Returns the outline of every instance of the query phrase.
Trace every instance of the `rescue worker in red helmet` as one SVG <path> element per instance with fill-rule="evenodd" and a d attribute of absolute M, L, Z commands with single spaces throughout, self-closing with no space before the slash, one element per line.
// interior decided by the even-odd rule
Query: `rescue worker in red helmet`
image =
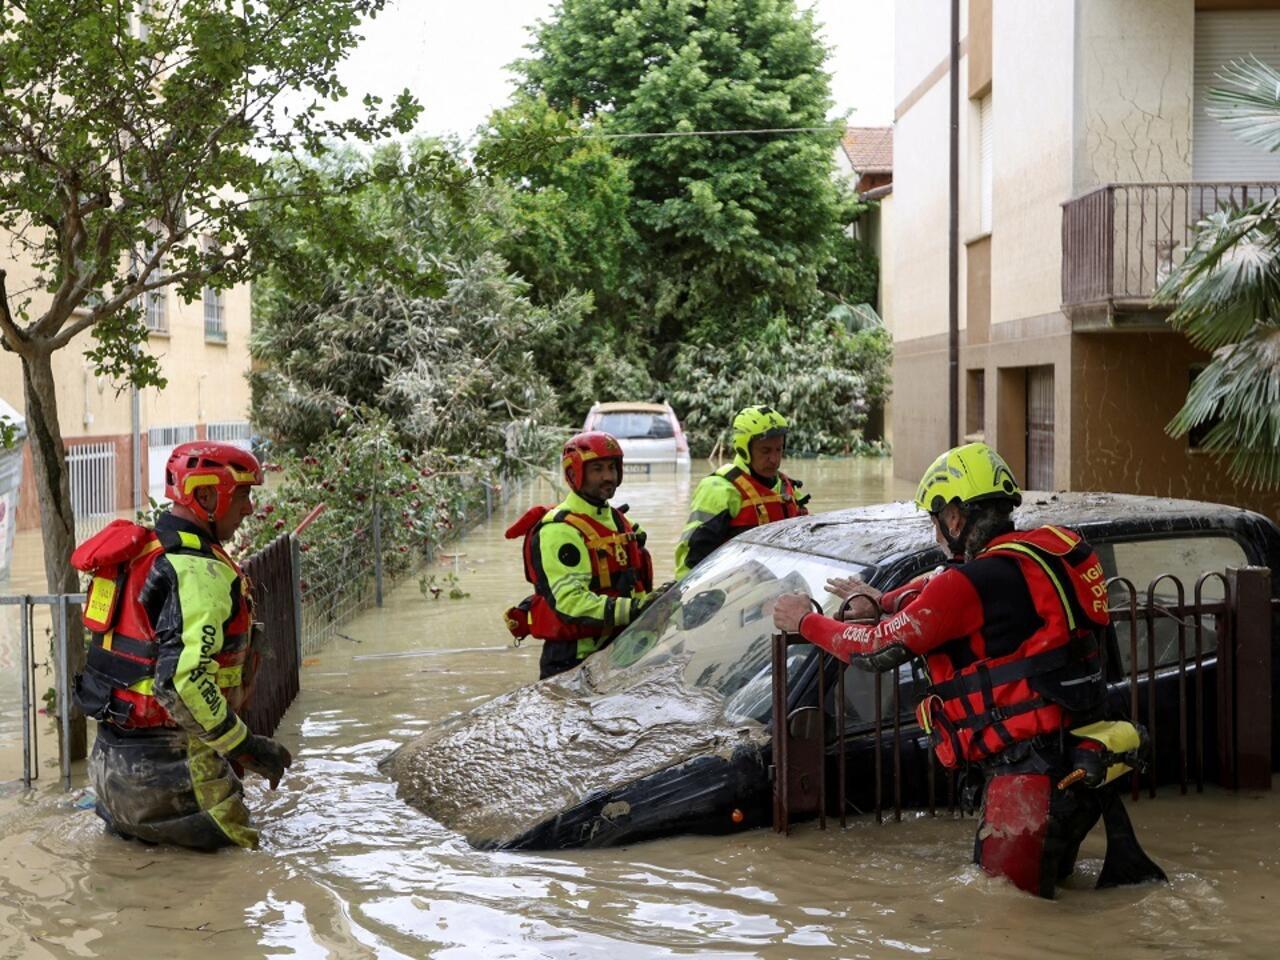
<path fill-rule="evenodd" d="M 930 733 L 940 762 L 950 768 L 980 765 L 985 781 L 974 859 L 989 873 L 1006 877 L 1023 890 L 1051 899 L 1058 883 L 1072 873 L 1080 842 L 1102 816 L 1109 844 L 1098 887 L 1166 879 L 1137 843 L 1113 778 L 1142 762 L 1143 732 L 1133 723 L 1101 720 L 1106 692 L 1102 653 L 1109 616 L 1103 567 L 1091 547 L 1075 531 L 1053 526 L 1016 532 L 1011 516 L 1022 495 L 1007 463 L 985 443 L 971 443 L 943 453 L 926 471 L 914 502 L 931 515 L 937 539 L 957 561 L 885 595 L 853 578 L 835 578 L 827 584 L 861 622 L 840 621 L 815 612 L 808 596 L 780 596 L 774 610 L 775 624 L 868 671 L 889 671 L 914 657 L 923 657 L 932 686 L 916 712 L 923 729 Z"/>
<path fill-rule="evenodd" d="M 248 583 L 222 547 L 253 509 L 252 488 L 264 482 L 261 466 L 253 455 L 230 444 L 198 441 L 176 446 L 165 467 L 165 495 L 173 503 L 151 529 L 119 519 L 76 549 L 71 563 L 92 576 L 83 619 L 93 635 L 85 670 L 75 680 L 76 701 L 99 725 L 88 768 L 96 794 L 96 810 L 109 831 L 123 837 L 206 850 L 232 845 L 253 848 L 258 841 L 233 764 L 266 778 L 273 790 L 292 761 L 289 751 L 274 740 L 250 732 L 235 710 L 241 704 L 252 621 Z"/>
<path fill-rule="evenodd" d="M 807 514 L 808 496 L 801 497 L 796 490 L 803 485 L 780 471 L 789 423 L 779 412 L 768 406 L 752 406 L 739 411 L 732 423 L 734 459 L 700 481 L 691 501 L 689 517 L 676 548 L 676 577 L 681 578 L 723 543 L 748 529 L 774 521 Z"/>
<path fill-rule="evenodd" d="M 534 594 L 506 612 L 507 627 L 518 640 L 529 634 L 544 641 L 540 662 L 540 680 L 571 669 L 608 642 L 637 617 L 651 597 L 653 573 L 643 531 L 609 501 L 622 481 L 623 451 L 615 438 L 606 432 L 594 431 L 574 435 L 563 445 L 562 469 L 570 493 L 560 505 L 533 507 L 505 532 L 508 539 L 524 536 L 525 577 L 535 588 Z"/>

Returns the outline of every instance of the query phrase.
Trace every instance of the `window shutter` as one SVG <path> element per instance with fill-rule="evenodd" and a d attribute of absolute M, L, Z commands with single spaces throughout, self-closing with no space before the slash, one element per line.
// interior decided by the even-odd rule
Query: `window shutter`
<path fill-rule="evenodd" d="M 990 93 L 979 100 L 979 233 L 991 232 L 992 227 L 993 159 L 993 134 L 992 97 Z"/>
<path fill-rule="evenodd" d="M 1280 10 L 1198 11 L 1195 19 L 1194 88 L 1192 157 L 1193 179 L 1207 181 L 1251 181 L 1280 179 L 1280 156 L 1243 141 L 1224 124 L 1209 115 L 1207 95 L 1211 88 L 1225 86 L 1217 75 L 1231 61 L 1253 56 L 1274 67 L 1280 68 Z"/>

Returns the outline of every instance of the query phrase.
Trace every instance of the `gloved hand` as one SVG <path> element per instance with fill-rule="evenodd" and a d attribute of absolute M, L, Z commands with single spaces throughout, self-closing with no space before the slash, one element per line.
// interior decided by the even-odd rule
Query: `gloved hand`
<path fill-rule="evenodd" d="M 272 790 L 276 788 L 286 769 L 292 765 L 291 753 L 282 745 L 270 738 L 250 733 L 232 757 L 233 761 L 267 779 Z"/>
<path fill-rule="evenodd" d="M 655 597 L 659 597 L 664 594 L 676 584 L 677 580 L 669 580 L 655 587 L 651 592 L 651 596 Z"/>

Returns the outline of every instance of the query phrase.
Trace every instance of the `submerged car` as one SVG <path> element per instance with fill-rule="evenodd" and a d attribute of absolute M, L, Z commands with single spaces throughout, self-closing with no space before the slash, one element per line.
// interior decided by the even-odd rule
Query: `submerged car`
<path fill-rule="evenodd" d="M 506 694 L 400 748 L 385 764 L 405 800 L 481 847 L 543 849 L 618 844 L 684 832 L 725 833 L 767 825 L 771 819 L 772 601 L 783 593 L 805 590 L 833 613 L 839 602 L 823 588 L 828 577 L 853 574 L 885 591 L 945 561 L 927 517 L 905 502 L 802 517 L 752 529 L 718 549 L 607 647 L 572 671 Z M 1022 530 L 1049 523 L 1076 528 L 1096 547 L 1108 578 L 1123 575 L 1141 591 L 1160 574 L 1173 573 L 1190 591 L 1202 572 L 1254 564 L 1280 570 L 1280 529 L 1261 515 L 1226 506 L 1124 495 L 1028 492 L 1014 519 Z M 846 796 L 855 809 L 870 803 L 875 759 L 888 745 L 876 728 L 875 676 L 849 669 L 844 692 Z M 1177 621 L 1161 618 L 1150 632 L 1140 620 L 1137 651 L 1146 695 L 1154 682 L 1163 729 L 1178 722 L 1177 685 L 1191 682 L 1180 670 Z M 925 771 L 926 740 L 912 713 L 923 679 L 906 663 L 884 683 L 881 724 L 892 726 L 896 698 L 903 753 L 917 753 L 921 762 L 902 766 Z M 788 713 L 817 702 L 817 649 L 800 643 L 787 651 Z M 1211 629 L 1202 637 L 1203 711 L 1210 721 L 1205 741 L 1214 743 L 1215 635 Z M 1115 696 L 1128 673 L 1132 654 L 1127 623 L 1108 637 L 1108 669 Z M 924 776 L 905 776 L 900 785 L 904 806 L 926 805 Z M 835 717 L 834 670 L 822 670 L 827 715 Z M 1204 600 L 1222 600 L 1222 585 L 1213 577 L 1204 583 Z M 1177 601 L 1167 580 L 1155 600 L 1168 606 Z M 1164 735 L 1156 749 L 1177 751 L 1176 737 Z M 1150 643 L 1155 642 L 1156 669 L 1146 674 Z M 1276 689 L 1280 656 L 1272 656 L 1271 687 Z M 830 762 L 836 742 L 832 734 L 824 747 Z"/>
<path fill-rule="evenodd" d="M 680 423 L 670 405 L 662 403 L 626 402 L 608 402 L 593 404 L 584 422 L 583 431 L 603 431 L 611 434 L 619 440 L 624 454 L 624 471 L 631 473 L 648 473 L 659 468 L 688 467 L 690 463 L 688 443 Z"/>

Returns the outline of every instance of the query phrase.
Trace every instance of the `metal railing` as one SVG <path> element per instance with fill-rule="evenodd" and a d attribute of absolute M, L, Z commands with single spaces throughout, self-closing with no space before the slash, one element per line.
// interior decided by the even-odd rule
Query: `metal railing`
<path fill-rule="evenodd" d="M 1109 670 L 1109 703 L 1147 727 L 1152 757 L 1145 776 L 1148 796 L 1155 797 L 1158 784 L 1176 783 L 1184 795 L 1193 781 L 1198 793 L 1212 774 L 1228 789 L 1270 789 L 1272 760 L 1272 620 L 1278 605 L 1271 597 L 1270 569 L 1250 567 L 1201 574 L 1190 592 L 1170 573 L 1154 579 L 1141 594 L 1122 576 L 1108 580 L 1120 664 Z M 787 647 L 808 642 L 796 636 L 778 634 L 773 641 L 773 822 L 775 831 L 786 833 L 797 816 L 816 815 L 823 830 L 831 807 L 844 826 L 852 793 L 866 794 L 867 781 L 871 784 L 869 808 L 880 823 L 889 808 L 897 821 L 906 807 L 926 807 L 931 817 L 944 805 L 953 815 L 958 807 L 956 773 L 940 767 L 926 735 L 901 705 L 904 668 L 874 677 L 874 721 L 869 730 L 848 731 L 846 720 L 846 664 L 818 649 L 815 691 L 805 703 L 793 704 L 785 663 Z M 828 729 L 827 694 L 835 695 L 834 736 Z M 869 752 L 850 753 L 850 741 L 869 740 Z M 1131 773 L 1131 797 L 1139 798 L 1142 776 Z M 1215 683 L 1207 684 L 1205 672 L 1211 654 L 1215 665 Z M 887 717 L 883 687 L 888 677 L 892 686 Z M 1223 598 L 1206 600 L 1206 592 L 1216 585 Z M 939 780 L 946 780 L 945 802 L 939 797 Z M 1174 737 L 1175 748 L 1165 746 L 1165 737 Z"/>
<path fill-rule="evenodd" d="M 206 435 L 210 441 L 215 441 L 231 443 L 249 450 L 252 431 L 250 423 L 246 421 L 215 421 L 207 424 Z"/>
<path fill-rule="evenodd" d="M 1242 208 L 1280 194 L 1280 182 L 1171 182 L 1106 184 L 1063 204 L 1061 285 L 1063 305 L 1069 307 L 1120 301 L 1148 302 L 1184 257 L 1201 220 L 1222 207 Z"/>
<path fill-rule="evenodd" d="M 20 621 L 19 660 L 20 684 L 20 704 L 23 763 L 22 779 L 25 788 L 30 788 L 33 781 L 38 778 L 39 755 L 36 702 L 38 698 L 35 691 L 37 679 L 36 634 L 34 615 L 36 607 L 49 606 L 53 624 L 55 666 L 54 671 L 60 751 L 60 767 L 63 789 L 70 789 L 71 775 L 69 742 L 71 738 L 70 682 L 67 638 L 73 609 L 78 609 L 85 599 L 85 594 L 0 596 L 0 606 L 18 606 Z"/>
<path fill-rule="evenodd" d="M 67 447 L 66 462 L 69 474 L 72 510 L 75 518 L 77 540 L 82 540 L 103 528 L 117 514 L 116 479 L 116 448 L 113 442 L 78 443 Z"/>
<path fill-rule="evenodd" d="M 271 736 L 300 689 L 301 632 L 299 579 L 300 557 L 296 539 L 286 533 L 243 562 L 242 569 L 250 583 L 254 618 L 262 627 L 256 630 L 251 655 L 257 657 L 257 672 L 246 700 L 238 705 L 240 713 L 253 732 Z M 84 594 L 50 595 L 0 596 L 0 607 L 18 607 L 20 625 L 18 666 L 20 692 L 17 705 L 22 741 L 22 783 L 28 789 L 39 776 L 38 668 L 52 666 L 58 720 L 60 765 L 63 790 L 70 788 L 71 693 L 68 638 L 82 638 L 84 633 L 73 619 L 86 599 Z M 49 606 L 52 622 L 52 665 L 41 662 L 38 657 L 35 611 L 42 606 Z"/>

